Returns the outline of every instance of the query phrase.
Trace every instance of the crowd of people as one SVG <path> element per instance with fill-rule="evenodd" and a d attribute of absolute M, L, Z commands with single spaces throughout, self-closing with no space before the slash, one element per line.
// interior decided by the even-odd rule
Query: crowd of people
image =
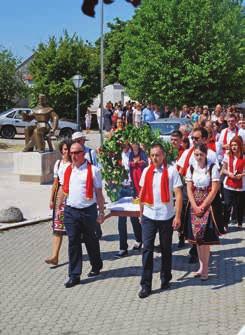
<path fill-rule="evenodd" d="M 161 268 L 160 272 L 161 290 L 169 288 L 172 277 L 172 238 L 174 229 L 178 231 L 179 239 L 178 247 L 183 247 L 187 241 L 190 246 L 190 263 L 198 263 L 199 267 L 192 276 L 206 282 L 209 277 L 208 271 L 211 245 L 220 244 L 220 236 L 229 232 L 229 225 L 232 220 L 236 222 L 238 229 L 242 229 L 245 198 L 245 120 L 242 113 L 237 112 L 233 105 L 224 109 L 219 103 L 211 113 L 207 106 L 188 107 L 184 105 L 180 111 L 170 111 L 166 105 L 162 112 L 156 104 L 148 104 L 143 108 L 140 103 L 128 103 L 123 109 L 119 103 L 114 106 L 109 102 L 103 112 L 103 129 L 111 135 L 119 129 L 123 130 L 129 123 L 139 127 L 144 123 L 163 117 L 176 118 L 191 118 L 193 127 L 183 126 L 172 132 L 170 140 L 178 155 L 173 163 L 168 165 L 163 145 L 154 143 L 147 153 L 141 143 L 124 143 L 122 149 L 122 164 L 128 172 L 128 178 L 123 181 L 120 196 L 131 196 L 135 199 L 139 199 L 140 209 L 140 217 L 130 217 L 135 237 L 135 242 L 131 249 L 142 251 L 142 268 L 140 298 L 147 298 L 152 292 L 153 257 L 155 248 L 161 253 Z M 99 240 L 102 236 L 101 225 L 104 221 L 104 198 L 102 190 L 102 179 L 95 151 L 85 146 L 86 137 L 83 132 L 77 132 L 72 135 L 72 143 L 65 140 L 60 145 L 61 159 L 56 162 L 54 169 L 54 182 L 51 193 L 50 206 L 53 211 L 53 230 L 52 255 L 44 261 L 49 264 L 57 265 L 63 234 L 68 235 L 69 278 L 64 287 L 68 288 L 78 284 L 82 270 L 82 251 L 81 242 L 85 243 L 91 266 L 90 277 L 99 275 L 103 265 L 100 253 Z M 128 255 L 127 231 L 126 217 L 118 217 L 119 250 L 114 256 L 120 258 Z M 159 245 L 154 245 L 157 232 L 159 236 Z M 97 113 L 100 122 L 101 108 Z"/>

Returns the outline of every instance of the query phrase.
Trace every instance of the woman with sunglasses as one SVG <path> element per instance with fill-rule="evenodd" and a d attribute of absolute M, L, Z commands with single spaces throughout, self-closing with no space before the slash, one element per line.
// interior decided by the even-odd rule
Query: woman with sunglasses
<path fill-rule="evenodd" d="M 184 229 L 184 234 L 186 238 L 191 244 L 195 244 L 197 247 L 199 262 L 199 267 L 198 272 L 194 273 L 194 277 L 199 277 L 203 281 L 208 279 L 208 268 L 210 253 L 210 245 L 219 244 L 219 236 L 224 232 L 220 197 L 219 196 L 220 177 L 217 165 L 208 163 L 207 156 L 207 147 L 204 143 L 194 145 L 194 160 L 193 165 L 190 165 L 187 171 L 186 178 L 188 199 Z"/>
<path fill-rule="evenodd" d="M 50 202 L 49 206 L 53 211 L 53 221 L 52 226 L 53 230 L 52 249 L 52 253 L 50 257 L 48 257 L 45 261 L 47 264 L 56 265 L 58 264 L 59 254 L 62 242 L 63 236 L 66 234 L 63 219 L 63 214 L 59 218 L 57 214 L 58 208 L 58 201 L 62 193 L 62 187 L 64 178 L 64 174 L 66 169 L 71 163 L 70 151 L 71 143 L 67 140 L 65 140 L 59 143 L 59 150 L 61 154 L 61 160 L 57 160 L 54 166 L 54 180 L 51 192 Z M 62 206 L 62 213 L 64 209 L 64 203 Z"/>

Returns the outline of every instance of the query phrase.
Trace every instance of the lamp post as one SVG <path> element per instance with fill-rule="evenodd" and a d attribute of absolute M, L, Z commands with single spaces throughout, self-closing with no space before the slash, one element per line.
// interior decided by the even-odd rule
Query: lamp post
<path fill-rule="evenodd" d="M 104 81 L 104 31 L 103 33 L 104 27 L 104 9 L 103 4 L 104 4 L 103 0 L 101 0 L 101 5 L 100 18 L 101 22 L 100 41 L 100 107 L 101 111 L 100 116 L 100 144 L 102 147 L 103 143 L 103 119 L 104 103 L 103 99 Z"/>
<path fill-rule="evenodd" d="M 82 76 L 79 74 L 77 74 L 73 76 L 72 79 L 74 85 L 77 90 L 77 130 L 80 131 L 81 129 L 80 114 L 79 97 L 79 90 L 82 85 L 84 80 Z"/>

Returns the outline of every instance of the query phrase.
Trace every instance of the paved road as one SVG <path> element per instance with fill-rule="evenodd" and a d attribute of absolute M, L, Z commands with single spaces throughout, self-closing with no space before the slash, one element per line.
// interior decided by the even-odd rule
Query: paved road
<path fill-rule="evenodd" d="M 245 251 L 244 244 L 245 232 L 237 229 L 233 226 L 230 233 L 223 238 L 221 246 L 214 247 L 210 266 L 211 275 L 209 280 L 203 284 L 199 279 L 192 278 L 191 272 L 196 270 L 196 265 L 188 265 L 186 256 L 188 249 L 178 250 L 174 243 L 173 272 L 173 282 L 170 290 L 163 292 L 159 291 L 159 273 L 160 261 L 159 254 L 155 254 L 155 271 L 153 283 L 154 294 L 143 300 L 137 298 L 141 269 L 141 257 L 137 251 L 130 251 L 129 257 L 117 260 L 113 257 L 118 247 L 118 237 L 115 219 L 110 219 L 104 225 L 104 236 L 101 242 L 102 256 L 104 260 L 104 268 L 100 276 L 96 278 L 88 278 L 87 274 L 90 269 L 86 253 L 81 284 L 71 289 L 65 289 L 63 284 L 67 277 L 67 242 L 66 237 L 62 248 L 60 266 L 51 268 L 44 263 L 44 259 L 49 254 L 51 243 L 50 223 L 44 223 L 8 231 L 0 234 L 1 255 L 0 262 L 1 275 L 0 308 L 0 335 L 8 335 L 34 335 L 38 334 L 61 335 L 91 334 L 112 335 L 124 334 L 131 335 L 157 334 L 162 335 L 191 334 L 230 335 L 237 334 L 245 322 L 245 291 L 243 278 L 245 274 Z M 133 243 L 130 223 L 129 240 Z"/>

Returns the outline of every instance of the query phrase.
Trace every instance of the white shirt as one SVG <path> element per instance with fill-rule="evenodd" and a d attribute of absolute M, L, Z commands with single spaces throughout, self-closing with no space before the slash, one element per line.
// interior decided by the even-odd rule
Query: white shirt
<path fill-rule="evenodd" d="M 153 201 L 154 201 L 153 205 L 149 205 L 145 204 L 144 205 L 143 215 L 153 220 L 168 220 L 172 218 L 175 214 L 175 210 L 173 200 L 173 189 L 177 187 L 181 187 L 182 185 L 181 179 L 178 172 L 173 166 L 168 166 L 169 184 L 169 189 L 170 199 L 169 203 L 162 203 L 161 198 L 161 191 L 160 189 L 162 173 L 162 169 L 156 169 L 155 167 L 153 178 Z M 139 184 L 142 188 L 144 184 L 146 172 L 148 171 L 149 167 L 146 167 L 143 171 Z"/>
<path fill-rule="evenodd" d="M 226 183 L 228 176 L 225 176 L 224 180 L 224 184 L 223 184 L 225 189 L 233 190 L 238 191 L 245 191 L 245 176 L 242 177 L 242 187 L 241 189 L 233 188 L 227 185 L 226 184 Z M 229 168 L 229 157 L 226 153 L 224 156 L 223 162 L 221 163 L 227 163 L 227 168 L 229 172 L 231 172 Z M 237 157 L 234 157 L 233 166 L 233 172 L 237 171 L 236 170 Z"/>
<path fill-rule="evenodd" d="M 92 165 L 93 185 L 94 190 L 93 193 L 93 199 L 86 199 L 86 191 L 87 169 L 87 162 L 84 162 L 79 168 L 75 167 L 72 170 L 69 183 L 69 192 L 66 204 L 69 206 L 76 208 L 86 208 L 97 202 L 96 201 L 95 189 L 102 188 L 102 180 L 100 172 L 98 168 Z"/>
<path fill-rule="evenodd" d="M 128 173 L 128 179 L 125 179 L 122 184 L 125 186 L 126 186 L 130 185 L 131 181 L 131 179 L 129 171 L 129 156 L 131 152 L 130 148 L 127 152 L 124 151 L 123 150 L 121 155 L 122 159 L 122 165 Z"/>
<path fill-rule="evenodd" d="M 92 149 L 88 147 L 84 146 L 85 152 L 85 157 L 84 155 L 85 159 L 86 159 L 92 164 L 96 166 L 98 166 L 97 157 L 95 150 Z M 92 162 L 91 160 L 92 157 Z"/>
<path fill-rule="evenodd" d="M 218 168 L 219 165 L 217 157 L 216 152 L 215 152 L 209 148 L 207 151 L 207 160 L 209 164 L 216 164 Z M 181 167 L 182 168 L 184 167 L 185 161 L 189 152 L 192 149 L 190 148 L 191 149 L 186 149 L 182 154 L 178 161 L 177 162 L 177 166 Z M 196 161 L 195 159 L 194 152 L 195 151 L 193 151 L 190 157 L 189 164 L 189 166 L 192 165 L 194 166 Z"/>
<path fill-rule="evenodd" d="M 207 163 L 209 164 L 206 167 L 202 168 L 199 167 L 196 161 L 195 160 L 193 167 L 193 173 L 191 173 L 190 165 L 187 171 L 186 177 L 186 181 L 192 181 L 194 186 L 200 188 L 204 188 L 209 186 L 210 184 L 210 174 L 209 170 L 211 164 Z M 212 168 L 211 176 L 211 180 L 214 181 L 219 181 L 220 179 L 220 175 L 218 169 L 218 168 L 215 164 Z"/>
<path fill-rule="evenodd" d="M 245 129 L 241 128 L 240 128 L 238 132 L 238 135 L 242 137 L 243 141 L 243 144 L 245 144 Z"/>
<path fill-rule="evenodd" d="M 223 159 L 224 155 L 223 149 L 222 147 L 224 143 L 224 138 L 227 131 L 227 143 L 225 144 L 229 144 L 232 138 L 236 135 L 237 129 L 232 130 L 228 128 L 226 128 L 221 131 L 218 142 L 216 144 L 216 148 L 219 160 L 220 162 Z"/>
<path fill-rule="evenodd" d="M 63 162 L 63 160 L 57 160 L 54 166 L 54 178 L 58 178 L 59 180 L 60 185 L 63 185 L 64 181 L 64 175 L 66 168 L 72 163 L 70 162 Z"/>

